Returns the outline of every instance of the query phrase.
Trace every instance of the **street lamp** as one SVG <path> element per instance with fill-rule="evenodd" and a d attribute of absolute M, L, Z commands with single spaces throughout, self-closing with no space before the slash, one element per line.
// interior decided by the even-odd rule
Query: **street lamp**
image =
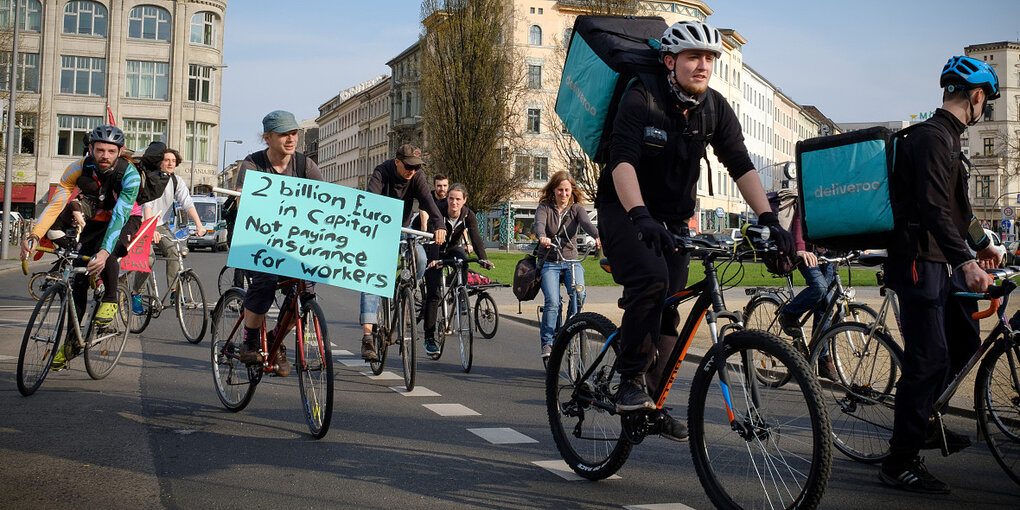
<path fill-rule="evenodd" d="M 226 155 L 225 148 L 227 143 L 243 144 L 243 140 L 224 140 L 223 144 L 223 148 L 222 161 L 223 159 L 222 173 L 225 174 L 226 172 Z M 227 183 L 224 181 L 220 183 L 225 187 L 227 187 Z M 224 175 L 223 180 L 227 177 Z"/>
<path fill-rule="evenodd" d="M 190 187 L 191 192 L 194 192 L 195 186 L 194 179 L 195 165 L 195 161 L 197 157 L 196 146 L 196 142 L 198 133 L 197 118 L 197 107 L 200 96 L 200 86 L 201 71 L 207 68 L 212 71 L 228 67 L 224 64 L 203 65 L 205 64 L 193 64 L 199 69 L 195 76 L 193 104 L 193 116 L 191 150 L 191 164 Z"/>

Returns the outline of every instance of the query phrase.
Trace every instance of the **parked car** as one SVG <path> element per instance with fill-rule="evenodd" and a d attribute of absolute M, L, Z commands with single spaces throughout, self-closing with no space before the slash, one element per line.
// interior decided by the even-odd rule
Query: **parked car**
<path fill-rule="evenodd" d="M 1006 265 L 1020 265 L 1020 241 L 1009 241 L 1004 244 L 1006 251 L 1004 261 Z"/>
<path fill-rule="evenodd" d="M 189 249 L 201 247 L 208 247 L 212 251 L 226 250 L 227 246 L 227 237 L 226 222 L 223 217 L 222 206 L 225 201 L 225 197 L 194 196 L 193 201 L 199 216 L 206 229 L 206 234 L 201 237 L 195 235 L 196 227 L 190 221 L 188 225 L 190 236 L 187 241 Z"/>
<path fill-rule="evenodd" d="M 701 242 L 711 247 L 732 249 L 734 245 L 734 241 L 730 233 L 710 232 L 703 232 L 692 237 L 693 240 L 697 242 Z"/>

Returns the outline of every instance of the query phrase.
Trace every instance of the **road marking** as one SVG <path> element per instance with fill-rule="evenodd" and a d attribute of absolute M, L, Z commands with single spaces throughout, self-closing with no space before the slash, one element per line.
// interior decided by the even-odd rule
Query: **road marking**
<path fill-rule="evenodd" d="M 444 404 L 423 404 L 423 406 L 440 416 L 445 417 L 474 416 L 480 416 L 480 413 L 460 404 L 452 403 L 448 403 Z"/>
<path fill-rule="evenodd" d="M 339 359 L 335 360 L 347 367 L 365 367 L 369 366 L 369 363 L 361 359 L 353 358 L 347 358 L 343 359 Z"/>
<path fill-rule="evenodd" d="M 404 378 L 402 376 L 390 371 L 384 371 L 378 375 L 376 375 L 370 372 L 362 372 L 362 374 L 370 379 L 375 380 L 401 380 Z"/>
<path fill-rule="evenodd" d="M 579 481 L 586 480 L 575 473 L 561 458 L 560 460 L 534 461 L 532 463 L 568 481 Z M 612 475 L 606 479 L 621 479 L 620 475 Z"/>
<path fill-rule="evenodd" d="M 666 503 L 662 504 L 634 505 L 629 505 L 622 507 L 626 510 L 695 510 L 691 507 L 680 503 Z"/>
<path fill-rule="evenodd" d="M 333 351 L 334 356 L 353 356 L 354 354 L 350 351 L 343 349 L 339 350 Z M 336 344 L 330 342 L 331 347 L 336 347 Z"/>
<path fill-rule="evenodd" d="M 440 394 L 421 386 L 416 386 L 412 391 L 408 392 L 405 387 L 390 387 L 390 389 L 406 397 L 426 397 L 441 396 Z"/>
<path fill-rule="evenodd" d="M 513 444 L 536 443 L 539 441 L 510 428 L 475 428 L 467 430 L 493 444 Z"/>
<path fill-rule="evenodd" d="M 12 361 L 17 359 L 17 357 L 4 355 L 0 355 L 0 361 Z"/>

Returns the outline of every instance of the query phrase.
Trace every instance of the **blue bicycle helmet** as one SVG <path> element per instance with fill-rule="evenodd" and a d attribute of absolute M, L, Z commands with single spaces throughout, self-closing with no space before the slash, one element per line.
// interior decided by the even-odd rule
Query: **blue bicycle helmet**
<path fill-rule="evenodd" d="M 970 57 L 962 56 L 954 56 L 948 60 L 943 69 L 940 79 L 940 86 L 954 93 L 960 86 L 964 91 L 980 87 L 984 89 L 989 100 L 993 100 L 999 97 L 999 83 L 994 69 L 986 63 Z"/>

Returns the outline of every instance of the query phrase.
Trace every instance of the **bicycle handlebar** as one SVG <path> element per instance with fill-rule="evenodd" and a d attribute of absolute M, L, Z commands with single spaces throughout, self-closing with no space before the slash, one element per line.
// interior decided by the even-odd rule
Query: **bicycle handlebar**
<path fill-rule="evenodd" d="M 434 234 L 405 227 L 401 227 L 401 232 L 407 234 L 428 239 L 434 239 Z"/>
<path fill-rule="evenodd" d="M 240 197 L 241 193 L 237 191 L 217 187 L 213 187 L 212 190 L 215 193 L 217 193 L 236 197 Z"/>

